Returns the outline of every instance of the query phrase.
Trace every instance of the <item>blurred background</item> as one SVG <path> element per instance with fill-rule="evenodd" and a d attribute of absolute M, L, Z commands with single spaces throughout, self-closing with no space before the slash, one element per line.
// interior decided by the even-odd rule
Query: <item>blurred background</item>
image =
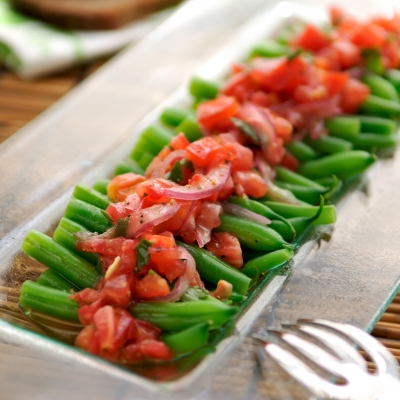
<path fill-rule="evenodd" d="M 0 144 L 100 67 L 116 53 L 129 43 L 137 42 L 169 16 L 180 0 L 0 0 Z"/>

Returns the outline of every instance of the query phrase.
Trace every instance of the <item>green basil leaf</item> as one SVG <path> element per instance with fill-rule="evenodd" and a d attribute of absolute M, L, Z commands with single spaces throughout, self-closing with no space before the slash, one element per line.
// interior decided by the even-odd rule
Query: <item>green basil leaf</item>
<path fill-rule="evenodd" d="M 184 175 L 185 170 L 194 170 L 194 168 L 192 162 L 188 160 L 184 159 L 181 160 L 176 162 L 169 173 L 165 176 L 165 178 L 174 182 L 178 184 L 182 184 L 183 183 L 185 178 L 185 173 Z"/>
<path fill-rule="evenodd" d="M 147 265 L 150 259 L 150 255 L 147 250 L 151 247 L 152 243 L 148 240 L 142 239 L 136 248 L 136 264 L 135 272 L 139 272 L 143 267 Z"/>
<path fill-rule="evenodd" d="M 237 118 L 232 117 L 231 120 L 234 124 L 246 137 L 251 143 L 258 145 L 260 145 L 260 141 L 253 127 L 249 124 Z"/>

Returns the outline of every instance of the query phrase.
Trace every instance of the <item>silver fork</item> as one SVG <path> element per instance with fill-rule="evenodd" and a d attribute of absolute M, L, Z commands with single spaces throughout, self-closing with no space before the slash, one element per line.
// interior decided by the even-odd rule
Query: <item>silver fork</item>
<path fill-rule="evenodd" d="M 350 400 L 400 400 L 400 383 L 397 369 L 398 365 L 396 359 L 381 343 L 365 332 L 349 324 L 337 323 L 321 319 L 311 319 L 309 320 L 300 320 L 294 325 L 283 325 L 286 331 L 267 331 L 285 343 L 285 348 L 280 345 L 260 337 L 254 337 L 269 356 L 291 376 L 310 391 L 314 396 L 325 399 Z M 287 348 L 295 350 L 320 368 L 344 380 L 345 384 L 339 384 L 327 379 L 313 369 Z M 375 363 L 376 373 L 368 373 L 366 362 L 350 343 L 342 337 L 345 337 L 366 351 L 370 358 Z M 331 354 L 320 346 L 304 338 L 304 336 L 312 337 L 332 352 Z"/>

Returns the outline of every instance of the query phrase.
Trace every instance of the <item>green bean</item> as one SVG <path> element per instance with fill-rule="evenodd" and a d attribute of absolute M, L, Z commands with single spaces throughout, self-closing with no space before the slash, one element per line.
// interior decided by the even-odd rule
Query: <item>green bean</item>
<path fill-rule="evenodd" d="M 317 211 L 313 216 L 309 217 L 300 217 L 290 218 L 289 220 L 296 232 L 296 237 L 299 238 L 311 224 L 315 221 L 315 225 L 320 225 L 320 221 L 319 223 L 318 220 L 323 211 L 324 207 L 324 198 L 320 195 L 320 204 Z M 280 221 L 273 221 L 270 225 L 271 228 L 275 230 L 279 233 L 285 238 L 288 234 L 287 229 L 284 225 L 282 225 Z"/>
<path fill-rule="evenodd" d="M 324 187 L 328 188 L 333 186 L 337 180 L 338 179 L 334 176 L 326 176 L 328 177 L 318 178 L 313 181 Z"/>
<path fill-rule="evenodd" d="M 275 180 L 274 183 L 279 187 L 291 191 L 295 196 L 297 198 L 310 204 L 315 204 L 319 199 L 321 194 L 323 194 L 328 191 L 325 187 L 323 191 L 303 186 L 285 182 Z"/>
<path fill-rule="evenodd" d="M 212 99 L 216 97 L 219 91 L 219 84 L 215 82 L 209 81 L 199 77 L 193 77 L 190 82 L 189 91 L 192 96 L 197 99 Z"/>
<path fill-rule="evenodd" d="M 110 182 L 110 180 L 108 179 L 102 179 L 97 181 L 96 181 L 94 185 L 93 184 L 93 189 L 104 195 L 107 195 L 107 187 Z"/>
<path fill-rule="evenodd" d="M 160 117 L 161 122 L 172 127 L 176 127 L 177 126 L 187 117 L 192 114 L 192 111 L 185 109 L 173 107 L 168 107 L 163 110 Z"/>
<path fill-rule="evenodd" d="M 219 280 L 224 280 L 232 284 L 234 290 L 242 295 L 246 294 L 251 281 L 238 270 L 229 265 L 209 252 L 196 246 L 187 244 L 182 242 L 177 242 L 178 245 L 184 247 L 193 257 L 196 263 L 196 269 L 202 278 L 212 283 L 217 284 Z"/>
<path fill-rule="evenodd" d="M 341 179 L 346 179 L 357 174 L 361 171 L 366 169 L 375 161 L 376 157 L 368 152 L 356 150 L 330 155 L 321 158 L 317 160 L 309 161 L 300 166 L 298 172 L 303 175 L 309 178 L 321 178 L 327 176 L 334 175 Z"/>
<path fill-rule="evenodd" d="M 214 230 L 220 232 L 228 232 L 233 234 L 238 237 L 239 242 L 243 245 L 251 249 L 256 250 L 272 251 L 291 246 L 275 231 L 266 226 L 250 220 L 231 215 L 221 214 L 220 216 L 221 224 Z"/>
<path fill-rule="evenodd" d="M 264 255 L 247 262 L 242 269 L 242 272 L 254 280 L 258 280 L 261 274 L 264 274 L 269 271 L 284 264 L 292 258 L 294 254 L 292 250 L 286 249 L 282 249 Z"/>
<path fill-rule="evenodd" d="M 197 140 L 204 136 L 195 118 L 191 116 L 188 116 L 177 126 L 175 130 L 176 134 L 180 133 L 182 132 L 190 142 L 196 141 Z"/>
<path fill-rule="evenodd" d="M 145 138 L 152 143 L 155 149 L 157 149 L 156 155 L 163 148 L 169 144 L 174 135 L 173 131 L 167 128 L 160 126 L 154 125 L 150 125 L 140 134 Z M 148 151 L 147 148 L 143 150 Z"/>
<path fill-rule="evenodd" d="M 108 207 L 111 203 L 107 196 L 102 195 L 95 190 L 81 183 L 76 185 L 74 191 L 72 195 L 73 198 L 80 200 L 97 207 L 104 210 Z"/>
<path fill-rule="evenodd" d="M 247 299 L 247 296 L 242 295 L 236 292 L 232 292 L 232 294 L 229 300 L 230 300 L 234 303 L 240 303 Z"/>
<path fill-rule="evenodd" d="M 386 135 L 370 133 L 361 133 L 358 137 L 352 140 L 355 148 L 360 148 L 362 149 L 374 147 L 380 148 L 391 147 L 396 145 L 398 140 L 395 134 L 390 135 Z"/>
<path fill-rule="evenodd" d="M 290 51 L 289 47 L 281 44 L 271 39 L 267 39 L 262 41 L 255 45 L 251 51 L 251 58 L 257 57 L 272 58 L 287 55 Z"/>
<path fill-rule="evenodd" d="M 282 203 L 278 203 L 270 201 L 263 202 L 274 211 L 279 214 L 286 218 L 309 217 L 313 217 L 318 211 L 320 207 L 314 206 L 306 206 L 286 204 Z M 313 225 L 333 224 L 336 220 L 336 210 L 334 205 L 325 205 L 322 210 L 321 214 L 313 223 Z"/>
<path fill-rule="evenodd" d="M 307 137 L 306 143 L 316 150 L 323 153 L 331 154 L 345 152 L 351 150 L 353 147 L 352 143 L 347 140 L 332 136 L 323 136 L 315 140 Z"/>
<path fill-rule="evenodd" d="M 396 69 L 390 69 L 385 72 L 386 79 L 394 86 L 398 93 L 400 93 L 400 71 Z"/>
<path fill-rule="evenodd" d="M 153 160 L 154 158 L 153 154 L 146 152 L 145 151 L 137 161 L 140 168 L 144 170 L 146 170 L 146 169 Z"/>
<path fill-rule="evenodd" d="M 87 229 L 75 222 L 63 217 L 60 221 L 53 235 L 53 239 L 57 242 L 61 244 L 75 253 L 86 259 L 95 265 L 100 261 L 97 254 L 77 250 L 76 245 L 78 240 L 76 236 L 76 233 L 88 230 Z"/>
<path fill-rule="evenodd" d="M 316 151 L 309 146 L 303 142 L 299 141 L 293 141 L 285 145 L 286 149 L 300 162 L 303 162 L 311 160 L 318 158 L 318 155 Z"/>
<path fill-rule="evenodd" d="M 348 139 L 357 136 L 360 131 L 361 127 L 360 119 L 358 117 L 348 116 L 335 116 L 337 117 L 332 117 L 325 120 L 325 125 L 330 135 L 336 137 L 344 139 Z"/>
<path fill-rule="evenodd" d="M 144 175 L 144 170 L 139 166 L 137 162 L 136 162 L 132 159 L 128 159 L 123 162 L 118 164 L 116 167 L 115 171 L 115 175 L 120 175 L 131 172 L 136 174 L 139 175 Z"/>
<path fill-rule="evenodd" d="M 186 329 L 196 324 L 205 323 L 210 323 L 209 329 L 214 329 L 218 328 L 227 322 L 237 311 L 236 307 L 229 306 L 220 301 L 198 300 L 200 301 L 180 302 L 173 303 L 169 302 L 158 303 L 154 302 L 148 303 L 145 302 L 137 303 L 130 307 L 130 312 L 135 318 L 149 322 L 158 327 L 164 331 L 178 331 Z"/>
<path fill-rule="evenodd" d="M 138 161 L 143 153 L 144 152 L 150 153 L 154 156 L 156 156 L 162 148 L 163 147 L 156 144 L 156 145 L 152 142 L 146 137 L 141 134 L 138 139 L 130 155 L 130 158 L 135 161 Z"/>
<path fill-rule="evenodd" d="M 23 308 L 38 311 L 62 319 L 72 321 L 79 322 L 78 313 L 78 303 L 74 300 L 69 300 L 70 293 L 47 287 L 28 280 L 23 283 L 21 287 L 20 304 Z"/>
<path fill-rule="evenodd" d="M 99 279 L 99 275 L 92 264 L 47 236 L 37 231 L 30 231 L 25 238 L 22 244 L 22 250 L 29 256 L 40 262 L 53 270 L 75 285 L 80 288 L 93 287 Z"/>
<path fill-rule="evenodd" d="M 279 220 L 287 226 L 288 231 L 292 233 L 292 239 L 288 241 L 291 241 L 295 236 L 295 232 L 293 228 L 287 220 L 278 214 L 274 212 L 267 206 L 259 202 L 254 200 L 250 200 L 249 198 L 240 196 L 240 197 L 235 196 L 231 196 L 228 200 L 230 203 L 238 205 L 244 208 L 261 215 L 271 220 Z"/>
<path fill-rule="evenodd" d="M 327 189 L 316 182 L 305 177 L 284 167 L 276 167 L 275 170 L 277 179 L 284 182 L 302 186 L 314 189 L 318 191 L 323 192 Z"/>
<path fill-rule="evenodd" d="M 370 116 L 362 115 L 356 116 L 360 120 L 361 126 L 361 132 L 374 133 L 387 134 L 391 134 L 395 132 L 397 128 L 397 125 L 395 121 L 385 118 Z"/>
<path fill-rule="evenodd" d="M 370 49 L 366 49 L 362 51 L 362 55 L 364 60 L 364 65 L 366 69 L 367 70 L 377 74 L 383 74 L 385 69 L 384 68 L 382 61 L 381 52 L 376 48 L 372 48 Z"/>
<path fill-rule="evenodd" d="M 367 114 L 384 117 L 395 117 L 400 115 L 400 103 L 396 102 L 392 100 L 388 100 L 374 95 L 369 95 L 362 105 L 361 110 Z"/>
<path fill-rule="evenodd" d="M 99 208 L 76 199 L 71 199 L 68 204 L 65 211 L 65 217 L 81 225 L 88 230 L 92 232 L 103 233 L 112 226 L 110 219 L 105 211 Z"/>
<path fill-rule="evenodd" d="M 79 289 L 53 270 L 48 269 L 42 273 L 37 280 L 36 283 L 44 286 L 59 290 L 66 292 L 71 293 L 77 292 Z"/>
<path fill-rule="evenodd" d="M 161 340 L 172 350 L 174 354 L 183 354 L 190 353 L 198 349 L 206 344 L 207 342 L 209 331 L 209 325 L 207 322 L 197 324 L 177 333 L 170 333 L 162 335 Z"/>
<path fill-rule="evenodd" d="M 398 102 L 398 94 L 394 86 L 387 80 L 381 76 L 373 73 L 368 73 L 361 78 L 362 82 L 366 84 L 371 90 L 372 95 L 373 95 L 386 99 Z"/>

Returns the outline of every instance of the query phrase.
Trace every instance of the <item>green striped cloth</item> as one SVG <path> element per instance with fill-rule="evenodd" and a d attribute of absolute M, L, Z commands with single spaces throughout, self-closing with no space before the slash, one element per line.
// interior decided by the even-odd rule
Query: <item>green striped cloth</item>
<path fill-rule="evenodd" d="M 141 20 L 132 23 L 120 29 L 112 31 L 98 31 L 84 32 L 64 30 L 24 15 L 13 10 L 8 0 L 0 0 L 0 63 L 16 73 L 22 78 L 30 79 L 57 71 L 79 63 L 113 53 L 129 43 L 139 40 L 165 19 L 172 12 L 169 10 L 159 12 Z"/>

